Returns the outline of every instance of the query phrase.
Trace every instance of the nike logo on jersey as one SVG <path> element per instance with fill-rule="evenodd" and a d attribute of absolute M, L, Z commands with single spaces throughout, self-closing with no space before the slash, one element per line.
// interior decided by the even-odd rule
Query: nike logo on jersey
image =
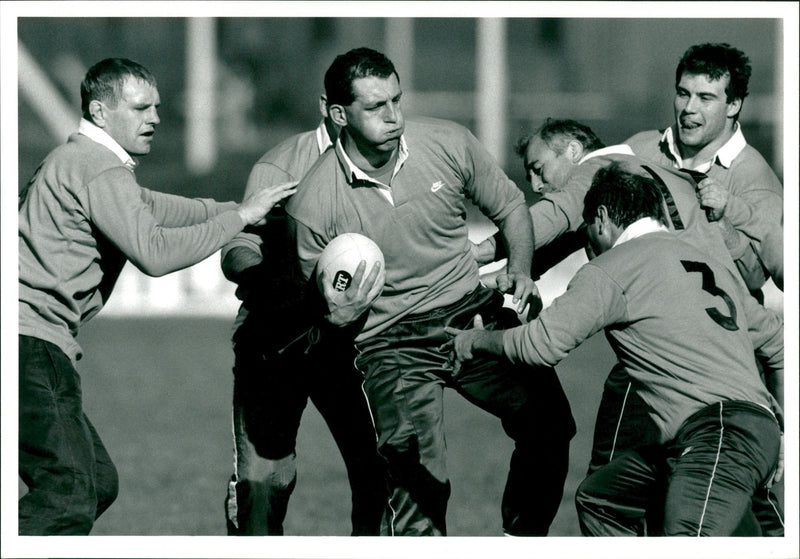
<path fill-rule="evenodd" d="M 432 184 L 431 188 L 431 192 L 436 192 L 446 185 L 443 181 L 437 181 Z"/>

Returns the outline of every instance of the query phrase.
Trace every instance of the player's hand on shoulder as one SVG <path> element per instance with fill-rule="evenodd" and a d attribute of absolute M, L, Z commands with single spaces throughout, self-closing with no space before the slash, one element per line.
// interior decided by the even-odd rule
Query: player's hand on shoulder
<path fill-rule="evenodd" d="M 725 209 L 728 201 L 729 195 L 728 189 L 722 184 L 712 178 L 707 177 L 698 183 L 698 187 L 697 194 L 701 207 L 705 209 L 709 221 L 716 221 L 722 218 L 725 214 Z"/>
<path fill-rule="evenodd" d="M 538 289 L 530 275 L 525 273 L 506 270 L 497 276 L 497 288 L 504 293 L 513 293 L 512 302 L 516 307 L 517 314 L 522 314 L 529 304 L 532 308 L 541 308 L 541 297 Z"/>
<path fill-rule="evenodd" d="M 359 264 L 353 276 L 351 284 L 344 292 L 334 290 L 332 279 L 328 277 L 328 271 L 322 271 L 321 284 L 323 288 L 323 295 L 328 307 L 329 313 L 325 319 L 333 325 L 343 327 L 355 321 L 368 310 L 380 293 L 385 283 L 385 270 L 379 261 L 375 263 L 366 278 L 364 278 L 367 262 L 362 260 Z"/>
<path fill-rule="evenodd" d="M 262 225 L 265 221 L 266 214 L 281 200 L 295 193 L 296 189 L 297 181 L 292 181 L 268 186 L 260 190 L 249 195 L 238 207 L 238 211 L 243 221 L 248 225 Z"/>

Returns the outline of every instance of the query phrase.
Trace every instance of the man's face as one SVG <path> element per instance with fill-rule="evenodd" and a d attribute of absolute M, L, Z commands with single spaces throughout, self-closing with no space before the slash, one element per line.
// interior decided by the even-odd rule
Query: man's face
<path fill-rule="evenodd" d="M 677 86 L 674 107 L 675 119 L 679 143 L 695 151 L 699 150 L 721 136 L 733 126 L 732 118 L 738 111 L 741 102 L 735 99 L 730 103 L 726 102 L 725 89 L 729 81 L 728 75 L 716 80 L 710 80 L 706 74 L 690 74 L 684 73 Z"/>
<path fill-rule="evenodd" d="M 115 108 L 105 104 L 104 114 L 105 118 L 103 129 L 131 155 L 144 155 L 149 153 L 156 125 L 160 122 L 157 111 L 160 104 L 160 98 L 157 88 L 135 77 L 127 76 L 124 81 L 121 98 Z"/>
<path fill-rule="evenodd" d="M 524 154 L 523 161 L 526 172 L 526 178 L 531 185 L 533 191 L 539 193 L 554 192 L 563 188 L 567 177 L 574 165 L 567 150 L 559 155 L 551 148 L 540 137 L 536 136 L 530 142 Z"/>
<path fill-rule="evenodd" d="M 400 103 L 402 92 L 396 75 L 393 74 L 387 78 L 371 76 L 354 80 L 351 86 L 356 100 L 344 108 L 347 119 L 347 130 L 362 151 L 390 153 L 398 147 L 400 138 L 404 130 L 404 119 Z"/>

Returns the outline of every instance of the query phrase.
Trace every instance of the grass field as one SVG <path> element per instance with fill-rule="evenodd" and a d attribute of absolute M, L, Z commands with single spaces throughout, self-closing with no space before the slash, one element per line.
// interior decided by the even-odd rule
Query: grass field
<path fill-rule="evenodd" d="M 117 502 L 97 521 L 93 535 L 225 535 L 223 500 L 232 465 L 230 402 L 232 391 L 230 321 L 218 319 L 113 319 L 100 316 L 86 326 L 78 337 L 87 355 L 80 363 L 86 411 L 96 426 L 120 472 L 120 494 Z M 448 513 L 449 534 L 455 536 L 501 536 L 499 505 L 511 446 L 497 419 L 467 403 L 450 390 L 445 402 L 449 460 L 453 490 Z M 349 491 L 342 459 L 318 412 L 309 404 L 302 423 L 297 447 L 299 476 L 285 524 L 287 536 L 345 536 L 349 534 Z M 562 505 L 550 532 L 555 536 L 579 536 L 572 498 L 588 462 L 593 420 L 603 380 L 614 359 L 604 339 L 596 335 L 558 367 L 578 425 L 578 434 L 572 443 L 571 464 Z"/>

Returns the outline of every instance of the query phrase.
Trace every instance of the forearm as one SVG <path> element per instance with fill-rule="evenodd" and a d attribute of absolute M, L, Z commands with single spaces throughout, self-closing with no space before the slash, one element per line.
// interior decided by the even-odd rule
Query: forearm
<path fill-rule="evenodd" d="M 212 199 L 194 198 L 189 198 L 163 193 L 141 188 L 142 199 L 150 208 L 154 218 L 158 223 L 166 227 L 182 227 L 201 223 L 225 211 L 236 209 L 238 205 L 234 202 L 218 202 Z"/>
<path fill-rule="evenodd" d="M 263 259 L 262 252 L 262 246 L 263 240 L 261 235 L 246 229 L 239 233 L 228 243 L 221 249 L 221 261 L 223 268 L 223 272 L 229 272 L 236 273 L 244 267 L 252 266 L 251 262 L 257 258 L 259 263 Z M 242 267 L 238 263 L 238 257 L 226 263 L 228 257 L 228 253 L 237 249 L 242 249 L 239 256 L 244 256 L 245 253 L 255 253 L 242 262 Z"/>
<path fill-rule="evenodd" d="M 750 239 L 745 235 L 735 229 L 727 216 L 713 223 L 719 227 L 730 255 L 749 290 L 753 291 L 761 288 L 767 279 L 760 260 Z"/>
<path fill-rule="evenodd" d="M 493 262 L 499 259 L 497 256 L 498 241 L 501 246 L 503 243 L 502 238 L 499 239 L 494 236 L 486 239 L 479 243 L 471 243 L 471 250 L 479 266 L 482 266 Z"/>
<path fill-rule="evenodd" d="M 753 190 L 742 196 L 730 195 L 725 208 L 725 215 L 730 221 L 734 228 L 751 239 L 761 242 L 773 225 L 781 221 L 783 213 L 783 201 L 781 197 L 770 191 L 759 191 Z"/>
<path fill-rule="evenodd" d="M 514 210 L 498 225 L 502 234 L 508 253 L 508 263 L 507 267 L 509 273 L 521 273 L 525 275 L 530 275 L 531 264 L 533 256 L 534 239 L 531 217 L 525 205 L 520 205 Z"/>
<path fill-rule="evenodd" d="M 534 244 L 535 250 L 552 242 L 565 232 L 569 230 L 569 222 L 565 215 L 557 207 L 552 201 L 544 199 L 537 202 L 530 207 L 529 212 L 535 233 Z"/>
<path fill-rule="evenodd" d="M 608 277 L 606 273 L 591 264 L 587 264 L 580 268 L 570 282 L 566 292 L 557 298 L 533 320 L 517 327 L 506 330 L 503 337 L 504 354 L 511 362 L 539 366 L 555 366 L 584 341 L 607 326 L 623 319 L 627 308 L 625 297 L 619 285 Z"/>
<path fill-rule="evenodd" d="M 228 280 L 240 285 L 247 282 L 248 272 L 253 270 L 261 264 L 263 259 L 261 253 L 242 246 L 236 246 L 226 251 L 222 258 L 221 267 L 224 275 Z"/>
<path fill-rule="evenodd" d="M 141 189 L 128 172 L 106 172 L 87 186 L 88 207 L 91 211 L 90 219 L 98 228 L 135 266 L 148 275 L 159 276 L 196 264 L 214 253 L 243 229 L 244 224 L 236 211 L 226 211 L 203 222 L 184 227 L 166 227 L 157 221 L 150 208 L 142 198 Z"/>

